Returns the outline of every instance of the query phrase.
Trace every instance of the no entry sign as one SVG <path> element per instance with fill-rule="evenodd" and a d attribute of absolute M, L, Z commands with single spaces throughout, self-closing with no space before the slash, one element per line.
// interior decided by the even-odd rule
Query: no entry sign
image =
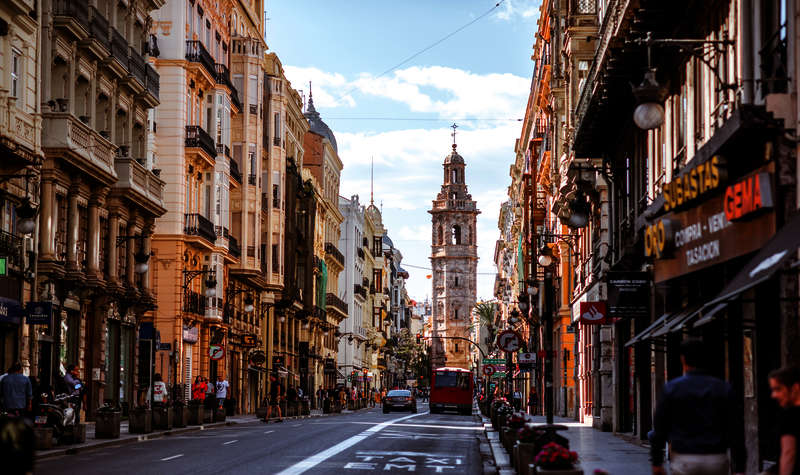
<path fill-rule="evenodd" d="M 225 348 L 220 345 L 209 345 L 209 358 L 215 361 L 223 359 L 225 356 Z"/>
<path fill-rule="evenodd" d="M 497 340 L 497 347 L 503 351 L 509 353 L 517 352 L 522 346 L 522 338 L 520 334 L 513 330 L 505 330 L 498 335 Z"/>

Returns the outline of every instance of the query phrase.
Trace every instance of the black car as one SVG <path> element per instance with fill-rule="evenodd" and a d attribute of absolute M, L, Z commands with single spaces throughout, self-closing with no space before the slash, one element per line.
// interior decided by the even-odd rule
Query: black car
<path fill-rule="evenodd" d="M 388 413 L 392 410 L 402 409 L 403 410 L 409 410 L 413 413 L 417 412 L 416 398 L 414 398 L 409 390 L 391 390 L 384 399 L 383 404 L 383 413 Z"/>

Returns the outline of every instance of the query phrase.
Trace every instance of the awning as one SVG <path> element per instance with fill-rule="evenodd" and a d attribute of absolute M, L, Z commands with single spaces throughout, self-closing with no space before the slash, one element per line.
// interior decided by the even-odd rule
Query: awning
<path fill-rule="evenodd" d="M 719 312 L 725 309 L 728 305 L 728 303 L 724 302 L 716 305 L 712 307 L 708 307 L 710 311 L 706 312 L 702 311 L 703 316 L 698 320 L 694 323 L 693 328 L 697 328 L 706 324 L 712 321 Z"/>
<path fill-rule="evenodd" d="M 800 243 L 800 214 L 797 214 L 782 227 L 740 271 L 720 293 L 716 298 L 706 304 L 705 308 L 714 307 L 720 303 L 731 300 L 743 292 L 771 278 L 777 270 L 781 268 L 784 262 L 795 255 Z"/>
<path fill-rule="evenodd" d="M 689 320 L 695 316 L 702 306 L 701 304 L 697 304 L 688 307 L 674 314 L 667 320 L 663 326 L 652 333 L 651 337 L 658 337 L 666 335 L 670 333 L 679 331 L 687 324 Z"/>
<path fill-rule="evenodd" d="M 661 327 L 669 318 L 669 317 L 674 314 L 668 313 L 663 315 L 646 328 L 646 329 L 635 336 L 625 344 L 625 347 L 628 347 L 634 344 L 649 338 L 653 332 Z"/>

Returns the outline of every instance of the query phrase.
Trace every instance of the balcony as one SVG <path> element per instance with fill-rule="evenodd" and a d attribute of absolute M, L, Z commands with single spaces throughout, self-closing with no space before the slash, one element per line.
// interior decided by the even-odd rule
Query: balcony
<path fill-rule="evenodd" d="M 125 196 L 134 201 L 143 205 L 155 215 L 159 215 L 164 212 L 163 195 L 163 190 L 164 182 L 151 171 L 147 169 L 136 160 L 130 157 L 117 157 L 114 161 L 114 167 L 119 180 L 113 187 L 126 190 Z"/>
<path fill-rule="evenodd" d="M 226 145 L 218 143 L 217 142 L 216 147 L 217 156 L 224 156 L 230 158 L 230 148 Z"/>
<path fill-rule="evenodd" d="M 360 247 L 356 249 L 357 255 L 360 260 L 364 260 L 365 258 L 365 253 L 363 249 L 363 248 Z"/>
<path fill-rule="evenodd" d="M 111 55 L 109 58 L 113 68 L 120 76 L 127 76 L 129 69 L 129 63 L 128 54 L 130 49 L 126 40 L 119 31 L 112 27 L 111 40 Z"/>
<path fill-rule="evenodd" d="M 202 43 L 196 40 L 186 40 L 186 51 L 185 58 L 189 61 L 195 63 L 199 63 L 216 83 L 217 71 L 216 64 L 210 54 Z"/>
<path fill-rule="evenodd" d="M 241 249 L 236 238 L 232 235 L 228 236 L 229 243 L 228 247 L 230 255 L 237 258 L 241 258 Z"/>
<path fill-rule="evenodd" d="M 129 48 L 128 68 L 131 75 L 136 81 L 138 81 L 142 88 L 144 88 L 146 81 L 145 59 L 132 47 Z"/>
<path fill-rule="evenodd" d="M 326 304 L 329 309 L 333 308 L 340 311 L 343 317 L 347 318 L 348 312 L 348 305 L 336 295 L 332 293 L 326 293 Z"/>
<path fill-rule="evenodd" d="M 89 11 L 88 2 L 84 0 L 53 0 L 53 20 L 54 26 L 65 29 L 74 35 L 77 39 L 85 39 L 89 30 Z"/>
<path fill-rule="evenodd" d="M 212 222 L 203 216 L 197 213 L 192 213 L 188 214 L 184 214 L 184 234 L 203 237 L 212 244 L 214 244 L 216 240 L 216 235 L 215 228 Z"/>
<path fill-rule="evenodd" d="M 327 242 L 325 245 L 325 251 L 327 255 L 329 255 L 342 266 L 346 265 L 345 264 L 345 257 L 338 249 L 333 243 Z"/>
<path fill-rule="evenodd" d="M 229 158 L 230 162 L 230 174 L 232 179 L 240 184 L 242 184 L 242 175 L 239 169 L 237 162 L 232 159 Z"/>
<path fill-rule="evenodd" d="M 281 141 L 280 137 L 273 137 L 273 145 L 276 146 L 280 147 L 281 145 Z"/>
<path fill-rule="evenodd" d="M 359 284 L 354 284 L 354 294 L 360 296 L 364 299 L 368 298 L 367 297 L 367 289 L 361 285 Z"/>
<path fill-rule="evenodd" d="M 447 209 L 463 211 L 476 211 L 476 202 L 469 200 L 436 200 L 433 205 L 434 210 L 443 209 Z"/>
<path fill-rule="evenodd" d="M 258 105 L 256 104 L 249 104 L 249 113 L 252 115 L 258 115 Z"/>
<path fill-rule="evenodd" d="M 117 147 L 94 130 L 71 114 L 63 112 L 42 112 L 43 121 L 42 128 L 47 132 L 42 135 L 42 147 L 47 154 L 58 155 L 72 161 L 75 165 L 85 170 L 95 170 L 112 181 L 116 181 L 114 166 L 114 157 L 116 153 Z"/>
<path fill-rule="evenodd" d="M 183 310 L 184 312 L 202 316 L 205 316 L 206 304 L 206 297 L 198 293 L 191 291 L 187 291 L 184 293 Z"/>
<path fill-rule="evenodd" d="M 23 238 L 4 231 L 0 230 L 0 255 L 6 257 L 8 266 L 21 270 L 23 269 L 24 261 L 24 253 Z"/>
<path fill-rule="evenodd" d="M 216 147 L 213 139 L 202 127 L 194 125 L 192 126 L 186 126 L 186 131 L 185 146 L 188 148 L 200 148 L 210 156 L 213 160 L 217 153 Z"/>
<path fill-rule="evenodd" d="M 159 100 L 160 80 L 160 76 L 152 66 L 148 62 L 145 66 L 145 84 L 146 90 L 156 101 L 151 101 L 154 108 L 157 105 Z"/>
<path fill-rule="evenodd" d="M 242 110 L 242 106 L 238 94 L 237 90 L 232 83 L 229 70 L 226 65 L 219 63 L 215 63 L 216 75 L 216 82 L 219 84 L 225 85 L 230 91 L 231 102 L 236 106 L 237 110 Z"/>
<path fill-rule="evenodd" d="M 99 46 L 101 49 L 94 49 L 90 44 L 90 49 L 94 50 L 100 59 L 104 59 L 110 54 L 111 48 L 110 26 L 108 20 L 94 7 L 90 7 L 89 10 L 91 18 L 89 25 L 89 36 L 96 44 L 93 46 Z"/>
<path fill-rule="evenodd" d="M 248 177 L 247 181 L 249 185 L 254 186 L 258 185 L 257 184 L 257 176 L 254 174 L 249 174 Z"/>

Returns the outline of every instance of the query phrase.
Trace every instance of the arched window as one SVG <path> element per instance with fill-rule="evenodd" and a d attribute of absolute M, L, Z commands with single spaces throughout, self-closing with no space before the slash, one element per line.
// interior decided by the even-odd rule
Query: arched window
<path fill-rule="evenodd" d="M 459 277 L 456 276 L 454 279 L 454 287 L 459 287 Z"/>
<path fill-rule="evenodd" d="M 439 225 L 438 230 L 438 236 L 437 243 L 441 245 L 442 244 L 444 244 L 443 231 L 442 225 Z"/>
<path fill-rule="evenodd" d="M 454 168 L 451 172 L 451 183 L 458 183 L 458 171 L 455 169 Z"/>
<path fill-rule="evenodd" d="M 457 199 L 457 193 L 455 192 L 451 192 L 450 195 L 450 199 L 453 200 Z"/>
<path fill-rule="evenodd" d="M 456 224 L 457 225 L 453 225 L 452 230 L 452 244 L 459 245 L 461 244 L 461 230 L 460 226 Z"/>
<path fill-rule="evenodd" d="M 457 308 L 455 308 L 453 314 L 453 318 L 456 320 L 460 319 L 459 318 L 459 309 Z"/>

